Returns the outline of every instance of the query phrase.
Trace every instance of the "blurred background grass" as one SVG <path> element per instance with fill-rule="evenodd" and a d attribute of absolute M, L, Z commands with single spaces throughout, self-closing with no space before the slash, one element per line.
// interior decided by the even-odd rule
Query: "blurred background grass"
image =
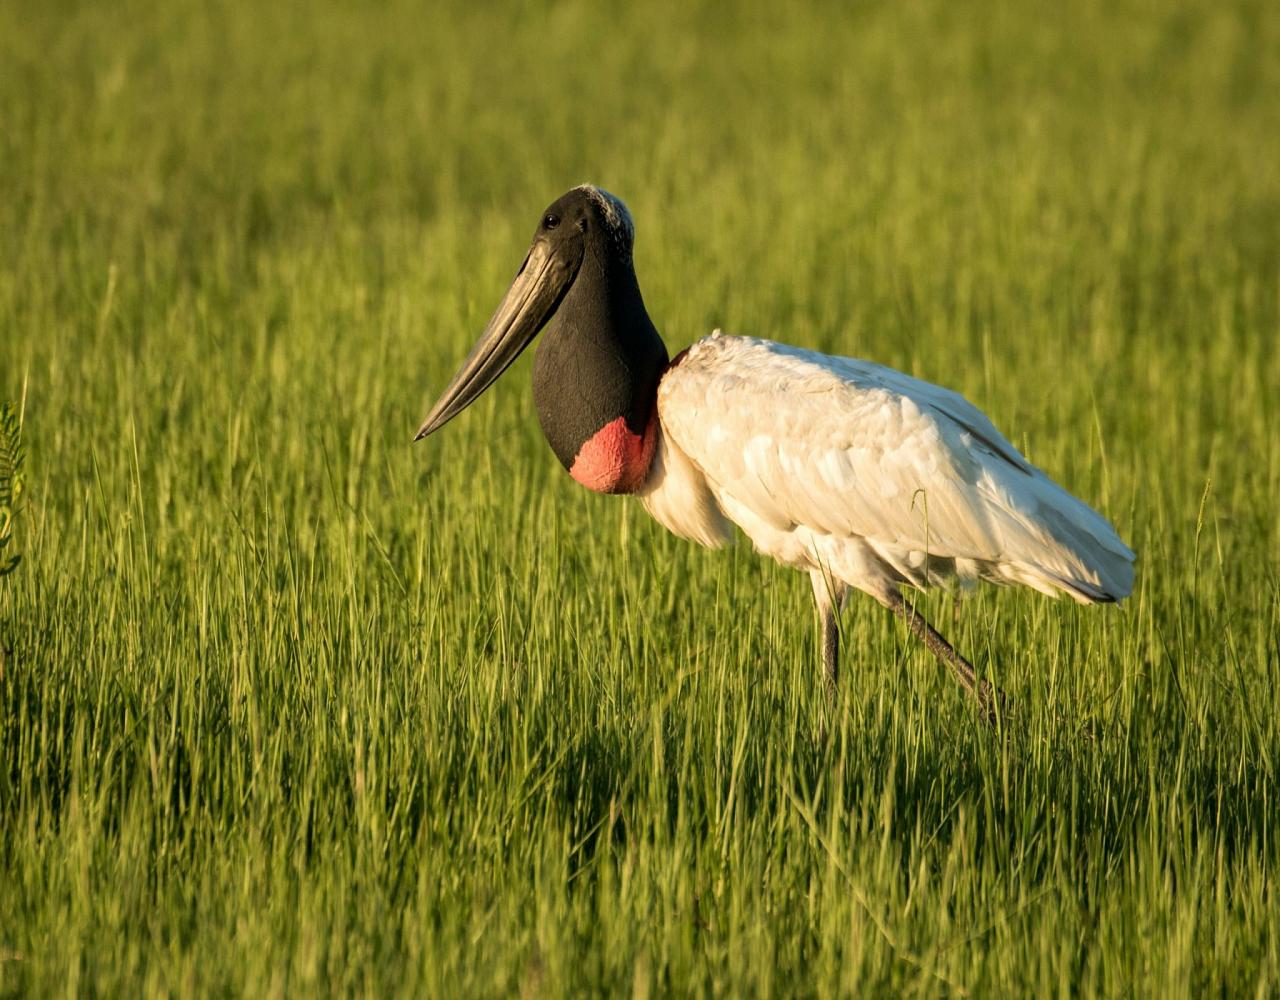
<path fill-rule="evenodd" d="M 718 5 L 72 4 L 22 2 L 0 7 L 0 396 L 24 399 L 31 490 L 16 534 L 26 562 L 0 589 L 0 993 L 841 994 L 1272 994 L 1280 981 L 1275 890 L 1280 639 L 1280 359 L 1280 17 L 1271 3 Z M 562 473 L 532 420 L 526 359 L 439 440 L 411 449 L 411 433 L 505 288 L 545 203 L 584 180 L 625 197 L 638 220 L 637 267 L 652 315 L 674 351 L 716 327 L 883 362 L 966 393 L 1035 461 L 1113 519 L 1140 554 L 1138 590 L 1123 609 L 1077 609 L 1016 592 L 985 592 L 961 603 L 953 638 L 1020 700 L 1024 728 L 1007 742 L 988 734 L 946 676 L 881 610 L 858 601 L 845 617 L 845 692 L 831 713 L 821 701 L 807 582 L 738 548 L 709 554 L 663 534 L 631 501 L 587 495 Z M 951 597 L 927 605 L 949 621 Z"/>

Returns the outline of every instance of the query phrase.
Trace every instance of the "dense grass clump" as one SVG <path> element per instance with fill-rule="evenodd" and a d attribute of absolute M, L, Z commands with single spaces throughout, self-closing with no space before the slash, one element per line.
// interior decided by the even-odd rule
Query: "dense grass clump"
<path fill-rule="evenodd" d="M 0 8 L 0 400 L 25 398 L 26 502 L 13 527 L 24 560 L 0 588 L 0 994 L 835 995 L 1273 995 L 1280 987 L 1277 766 L 1280 762 L 1280 20 L 1272 3 L 870 4 L 800 10 L 788 5 L 482 4 L 19 3 Z M 988 590 L 960 603 L 948 632 L 1019 701 L 1017 730 L 997 736 L 898 622 L 864 600 L 844 615 L 845 687 L 833 708 L 822 702 L 807 581 L 738 548 L 710 554 L 663 534 L 632 501 L 589 495 L 563 475 L 532 420 L 525 359 L 482 402 L 424 447 L 410 447 L 413 430 L 505 288 L 545 203 L 587 179 L 627 198 L 638 220 L 637 267 L 651 313 L 674 351 L 716 326 L 886 363 L 964 392 L 1039 465 L 1107 514 L 1140 554 L 1137 589 L 1122 609 L 1082 609 L 1027 593 Z M 950 624 L 954 599 L 932 594 L 925 608 Z"/>

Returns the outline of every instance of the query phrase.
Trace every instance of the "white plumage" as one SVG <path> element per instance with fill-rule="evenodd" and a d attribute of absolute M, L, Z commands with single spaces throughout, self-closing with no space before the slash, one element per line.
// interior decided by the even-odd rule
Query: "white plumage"
<path fill-rule="evenodd" d="M 640 498 L 651 515 L 675 534 L 712 547 L 728 539 L 726 518 L 739 526 L 761 552 L 816 577 L 851 586 L 889 603 L 901 582 L 920 587 L 958 579 L 1025 584 L 1052 596 L 1062 591 L 1082 603 L 1118 601 L 1132 589 L 1134 555 L 1104 518 L 1028 463 L 983 414 L 957 394 L 873 363 L 821 354 L 763 340 L 716 334 L 695 343 L 662 378 L 657 399 L 661 435 L 656 462 Z"/>

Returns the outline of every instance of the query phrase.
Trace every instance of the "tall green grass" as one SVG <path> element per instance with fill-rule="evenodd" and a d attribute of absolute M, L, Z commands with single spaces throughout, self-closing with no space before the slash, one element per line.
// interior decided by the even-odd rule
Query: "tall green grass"
<path fill-rule="evenodd" d="M 1280 649 L 1280 21 L 1271 3 L 749 5 L 479 4 L 19 3 L 0 6 L 0 398 L 26 397 L 27 503 L 13 530 L 25 560 L 0 589 L 0 994 L 815 995 L 1271 995 L 1280 989 L 1280 916 L 1276 905 Z M 505 288 L 544 204 L 586 179 L 627 198 L 638 221 L 637 267 L 651 312 L 673 350 L 717 327 L 876 360 L 965 392 L 1039 465 L 1110 516 L 1140 555 L 1136 593 L 1121 609 L 1080 609 L 1011 590 L 926 598 L 926 609 L 1019 702 L 1019 728 L 997 736 L 899 623 L 865 600 L 844 615 L 844 687 L 834 708 L 823 703 L 807 581 L 738 548 L 710 554 L 663 534 L 632 501 L 589 495 L 563 475 L 532 420 L 526 359 L 448 431 L 415 448 L 411 433 Z"/>

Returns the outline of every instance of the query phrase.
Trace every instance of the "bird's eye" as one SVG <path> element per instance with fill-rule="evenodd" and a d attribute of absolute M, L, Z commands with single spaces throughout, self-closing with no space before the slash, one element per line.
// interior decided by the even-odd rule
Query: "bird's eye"
<path fill-rule="evenodd" d="M 543 227 L 548 230 L 555 230 L 560 224 L 560 217 L 553 213 L 548 213 L 543 220 Z"/>

